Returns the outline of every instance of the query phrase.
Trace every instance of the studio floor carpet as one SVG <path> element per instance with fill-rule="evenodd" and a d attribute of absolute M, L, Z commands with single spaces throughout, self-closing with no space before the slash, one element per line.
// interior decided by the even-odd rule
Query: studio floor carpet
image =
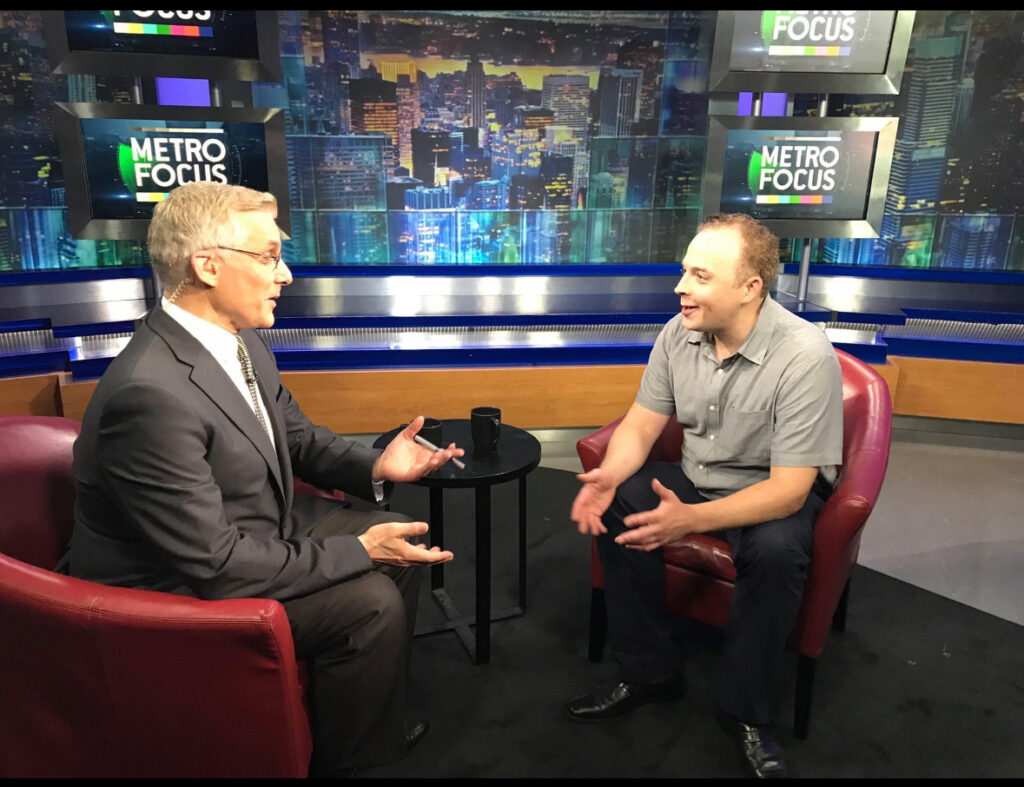
<path fill-rule="evenodd" d="M 359 772 L 364 778 L 731 778 L 745 775 L 733 744 L 714 722 L 722 634 L 698 623 L 679 621 L 680 647 L 684 653 L 688 693 L 680 702 L 647 706 L 622 719 L 587 726 L 572 722 L 563 710 L 566 700 L 614 672 L 613 663 L 592 664 L 586 656 L 589 603 L 589 544 L 567 517 L 579 483 L 567 471 L 539 468 L 529 476 L 527 606 L 524 616 L 492 623 L 490 663 L 474 666 L 456 634 L 449 631 L 415 638 L 410 707 L 430 720 L 431 730 L 422 743 L 400 762 Z M 911 777 L 1024 777 L 1024 628 L 860 566 L 854 571 L 846 633 L 832 633 L 817 667 L 809 738 L 800 742 L 791 737 L 795 655 L 782 691 L 778 730 L 793 775 L 806 778 Z M 462 613 L 474 612 L 473 493 L 466 489 L 445 492 L 446 545 L 457 555 L 446 571 L 446 588 Z M 516 593 L 516 483 L 494 487 L 492 610 L 513 605 Z M 403 484 L 396 491 L 391 508 L 427 520 L 427 491 Z M 443 620 L 427 590 L 425 576 L 418 615 L 421 626 Z"/>

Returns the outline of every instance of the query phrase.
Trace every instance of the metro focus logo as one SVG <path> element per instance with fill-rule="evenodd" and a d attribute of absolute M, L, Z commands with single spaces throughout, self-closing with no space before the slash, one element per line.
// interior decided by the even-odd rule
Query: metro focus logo
<path fill-rule="evenodd" d="M 842 153 L 842 139 L 838 137 L 773 136 L 766 137 L 758 150 L 751 152 L 747 173 L 747 183 L 752 197 L 757 204 L 780 204 L 831 205 L 838 181 L 837 168 L 845 159 Z"/>
<path fill-rule="evenodd" d="M 164 135 L 139 137 L 133 136 L 125 143 L 119 143 L 117 148 L 118 170 L 125 186 L 138 202 L 159 202 L 174 188 L 188 182 L 198 181 L 229 182 L 227 165 L 228 149 L 224 142 L 215 135 L 223 135 L 222 129 L 159 129 Z"/>
<path fill-rule="evenodd" d="M 772 10 L 761 12 L 761 35 L 769 55 L 790 56 L 849 57 L 852 51 L 851 45 L 858 37 L 858 28 L 870 12 L 844 11 L 788 11 Z"/>

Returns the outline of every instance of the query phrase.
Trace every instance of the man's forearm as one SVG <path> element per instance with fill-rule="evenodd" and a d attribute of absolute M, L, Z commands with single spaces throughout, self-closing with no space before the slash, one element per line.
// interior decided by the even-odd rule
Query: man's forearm
<path fill-rule="evenodd" d="M 623 423 L 614 431 L 600 467 L 616 487 L 637 472 L 644 463 L 650 451 L 653 440 L 649 441 L 637 430 Z"/>
<path fill-rule="evenodd" d="M 689 506 L 695 521 L 692 532 L 709 532 L 731 528 L 748 526 L 791 516 L 800 510 L 808 494 L 801 485 L 770 478 L 722 498 Z"/>

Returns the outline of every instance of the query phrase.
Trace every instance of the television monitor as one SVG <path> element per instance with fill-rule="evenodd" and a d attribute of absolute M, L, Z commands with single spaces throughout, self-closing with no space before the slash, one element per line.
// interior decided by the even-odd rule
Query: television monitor
<path fill-rule="evenodd" d="M 150 77 L 179 77 L 247 81 L 280 81 L 282 77 L 279 44 L 279 27 L 276 11 L 232 10 L 206 11 L 123 11 L 64 10 L 43 12 L 43 30 L 51 67 L 55 73 Z"/>
<path fill-rule="evenodd" d="M 898 94 L 907 56 L 915 12 L 883 10 L 841 11 L 718 11 L 710 69 L 709 92 L 741 91 L 768 92 Z"/>
<path fill-rule="evenodd" d="M 780 237 L 835 238 L 878 237 L 897 132 L 898 118 L 819 118 L 710 116 L 709 123 L 707 166 L 704 182 L 702 214 L 743 212 L 761 221 Z"/>
<path fill-rule="evenodd" d="M 273 193 L 278 199 L 278 225 L 287 234 L 290 228 L 283 112 L 279 108 L 251 109 L 56 102 L 55 112 L 57 136 L 64 171 L 70 233 L 78 239 L 145 239 L 154 206 L 174 187 L 195 180 L 209 180 L 239 185 Z"/>

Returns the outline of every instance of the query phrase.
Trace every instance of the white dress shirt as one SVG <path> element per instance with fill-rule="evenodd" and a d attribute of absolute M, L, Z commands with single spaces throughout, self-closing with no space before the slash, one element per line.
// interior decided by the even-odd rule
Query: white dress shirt
<path fill-rule="evenodd" d="M 255 413 L 255 407 L 238 358 L 238 348 L 236 335 L 177 306 L 162 297 L 161 304 L 166 313 L 194 337 L 214 358 L 224 370 L 249 408 Z M 276 451 L 276 446 L 266 404 L 258 387 L 256 391 L 267 425 L 269 438 Z"/>

